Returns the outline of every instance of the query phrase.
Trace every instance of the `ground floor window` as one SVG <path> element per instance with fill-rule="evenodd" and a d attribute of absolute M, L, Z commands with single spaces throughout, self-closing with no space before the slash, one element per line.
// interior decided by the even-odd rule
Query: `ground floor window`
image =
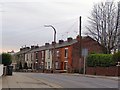
<path fill-rule="evenodd" d="M 50 62 L 48 62 L 48 69 L 50 69 Z"/>
<path fill-rule="evenodd" d="M 64 62 L 64 70 L 67 70 L 68 65 L 67 62 Z"/>
<path fill-rule="evenodd" d="M 45 62 L 45 67 L 47 70 L 47 62 Z"/>
<path fill-rule="evenodd" d="M 58 69 L 59 69 L 59 63 L 57 62 L 55 62 L 55 68 Z"/>

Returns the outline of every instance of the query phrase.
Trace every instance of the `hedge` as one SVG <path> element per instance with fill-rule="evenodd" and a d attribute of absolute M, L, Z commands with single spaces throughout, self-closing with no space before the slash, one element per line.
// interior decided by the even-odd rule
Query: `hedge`
<path fill-rule="evenodd" d="M 114 66 L 115 64 L 115 60 L 113 60 L 113 55 L 109 54 L 91 54 L 87 57 L 86 61 L 87 59 L 87 66 L 90 67 L 97 67 L 95 66 L 105 67 Z"/>
<path fill-rule="evenodd" d="M 118 52 L 113 55 L 113 59 L 117 62 L 120 62 L 120 51 Z"/>

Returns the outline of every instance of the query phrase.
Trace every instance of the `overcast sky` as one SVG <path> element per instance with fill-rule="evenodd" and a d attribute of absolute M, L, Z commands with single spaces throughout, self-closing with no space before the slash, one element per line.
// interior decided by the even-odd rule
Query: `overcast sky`
<path fill-rule="evenodd" d="M 102 1 L 106 1 L 104 0 L 1 0 L 0 3 L 0 28 L 1 32 L 0 33 L 2 37 L 2 38 L 0 41 L 0 42 L 2 45 L 0 52 L 4 51 L 5 52 L 13 50 L 18 52 L 20 47 L 25 45 L 29 46 L 34 45 L 40 45 L 40 46 L 47 42 L 51 43 L 53 40 L 53 29 L 44 27 L 44 25 L 52 25 L 56 28 L 57 32 L 57 41 L 60 39 L 66 40 L 67 37 L 71 37 L 75 38 L 78 33 L 79 27 L 78 29 L 79 21 L 79 16 L 82 16 L 82 33 L 85 32 L 86 32 L 85 26 L 87 25 L 87 17 L 89 17 L 93 6 L 94 4 L 99 2 Z M 114 0 L 117 1 L 119 0 Z"/>

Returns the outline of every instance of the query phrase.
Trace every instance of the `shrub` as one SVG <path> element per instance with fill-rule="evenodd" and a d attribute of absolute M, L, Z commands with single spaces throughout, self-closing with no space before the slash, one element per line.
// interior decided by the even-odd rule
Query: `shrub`
<path fill-rule="evenodd" d="M 2 64 L 5 66 L 7 66 L 11 64 L 12 62 L 12 58 L 10 54 L 6 53 L 2 53 L 1 57 L 2 55 Z"/>
<path fill-rule="evenodd" d="M 116 62 L 120 62 L 120 51 L 116 53 L 113 55 L 113 60 Z"/>
<path fill-rule="evenodd" d="M 87 58 L 87 66 L 92 67 L 100 66 L 101 67 L 107 67 L 115 65 L 115 61 L 113 60 L 113 56 L 110 54 L 90 54 Z"/>

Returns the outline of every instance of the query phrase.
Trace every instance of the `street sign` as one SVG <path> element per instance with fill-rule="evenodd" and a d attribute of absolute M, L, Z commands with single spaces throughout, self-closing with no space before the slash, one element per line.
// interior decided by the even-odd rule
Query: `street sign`
<path fill-rule="evenodd" d="M 85 76 L 86 68 L 86 60 L 85 60 L 88 54 L 88 49 L 87 48 L 83 48 L 82 51 L 82 55 L 84 58 L 84 74 Z"/>
<path fill-rule="evenodd" d="M 87 48 L 83 48 L 82 51 L 82 56 L 85 57 L 88 55 L 88 49 Z"/>

